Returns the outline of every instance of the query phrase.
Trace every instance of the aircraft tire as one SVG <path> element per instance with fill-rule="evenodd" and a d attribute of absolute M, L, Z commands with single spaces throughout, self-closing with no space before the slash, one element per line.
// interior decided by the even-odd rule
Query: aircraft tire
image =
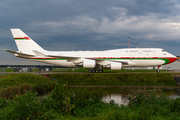
<path fill-rule="evenodd" d="M 89 69 L 89 73 L 92 73 L 92 69 Z"/>
<path fill-rule="evenodd" d="M 89 71 L 87 72 L 92 73 L 103 73 L 103 70 L 99 69 L 89 69 Z"/>
<path fill-rule="evenodd" d="M 158 69 L 155 71 L 158 73 L 161 71 Z"/>

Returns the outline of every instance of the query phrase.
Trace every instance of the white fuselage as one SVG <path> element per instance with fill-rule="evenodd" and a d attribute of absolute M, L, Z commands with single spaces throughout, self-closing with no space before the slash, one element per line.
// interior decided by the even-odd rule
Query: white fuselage
<path fill-rule="evenodd" d="M 102 51 L 49 51 L 45 50 L 40 46 L 21 30 L 19 29 L 11 29 L 13 36 L 19 51 L 4 50 L 6 51 L 15 54 L 15 56 L 32 60 L 49 64 L 67 67 L 72 67 L 81 66 L 85 68 L 95 69 L 98 68 L 100 73 L 103 68 L 109 68 L 112 70 L 121 70 L 122 67 L 142 67 L 155 66 L 159 66 L 173 62 L 178 59 L 173 55 L 167 52 L 160 48 L 130 48 L 118 49 Z"/>
<path fill-rule="evenodd" d="M 81 57 L 82 59 L 86 58 L 91 59 L 98 59 L 97 63 L 100 64 L 105 65 L 109 63 L 107 62 L 114 61 L 118 61 L 124 63 L 128 63 L 126 64 L 122 64 L 123 67 L 142 67 L 155 66 L 159 66 L 165 64 L 167 64 L 176 60 L 176 56 L 173 55 L 167 52 L 162 49 L 158 48 L 126 48 L 122 49 L 118 49 L 103 51 L 43 51 L 44 54 L 51 55 L 66 56 L 70 56 Z M 70 67 L 75 67 L 75 65 L 73 62 L 69 61 L 66 59 L 58 59 L 50 57 L 46 57 L 38 56 L 34 58 L 30 58 L 30 59 L 41 62 L 45 63 L 50 64 L 61 66 Z"/>

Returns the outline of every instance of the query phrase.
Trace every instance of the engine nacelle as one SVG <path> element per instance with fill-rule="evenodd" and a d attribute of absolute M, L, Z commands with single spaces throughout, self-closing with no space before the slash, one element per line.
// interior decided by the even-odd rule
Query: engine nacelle
<path fill-rule="evenodd" d="M 121 70 L 122 68 L 122 63 L 111 62 L 111 67 L 110 65 L 111 70 Z"/>
<path fill-rule="evenodd" d="M 84 59 L 83 64 L 83 68 L 95 68 L 96 64 L 96 61 L 94 60 Z"/>

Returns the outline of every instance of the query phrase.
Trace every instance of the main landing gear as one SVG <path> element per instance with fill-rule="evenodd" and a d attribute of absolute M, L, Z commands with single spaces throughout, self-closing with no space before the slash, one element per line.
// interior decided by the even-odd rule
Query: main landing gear
<path fill-rule="evenodd" d="M 89 69 L 89 73 L 102 73 L 104 71 L 101 69 Z"/>

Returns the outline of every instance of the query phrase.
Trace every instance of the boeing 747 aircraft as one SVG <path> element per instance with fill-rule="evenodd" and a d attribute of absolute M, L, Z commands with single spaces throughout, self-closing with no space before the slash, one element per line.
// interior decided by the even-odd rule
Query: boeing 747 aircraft
<path fill-rule="evenodd" d="M 159 66 L 171 63 L 177 60 L 176 56 L 173 55 L 160 48 L 129 48 L 117 49 L 101 51 L 49 51 L 45 50 L 41 47 L 34 41 L 22 31 L 19 29 L 11 29 L 14 39 L 18 48 L 18 51 L 4 50 L 11 53 L 13 53 L 17 57 L 28 59 L 35 61 L 41 62 L 54 65 L 68 67 L 77 67 L 89 68 L 89 72 L 103 72 L 103 68 L 108 68 L 112 70 L 120 70 L 124 67 L 144 67 Z M 157 69 L 157 72 L 159 72 L 159 69 Z"/>

